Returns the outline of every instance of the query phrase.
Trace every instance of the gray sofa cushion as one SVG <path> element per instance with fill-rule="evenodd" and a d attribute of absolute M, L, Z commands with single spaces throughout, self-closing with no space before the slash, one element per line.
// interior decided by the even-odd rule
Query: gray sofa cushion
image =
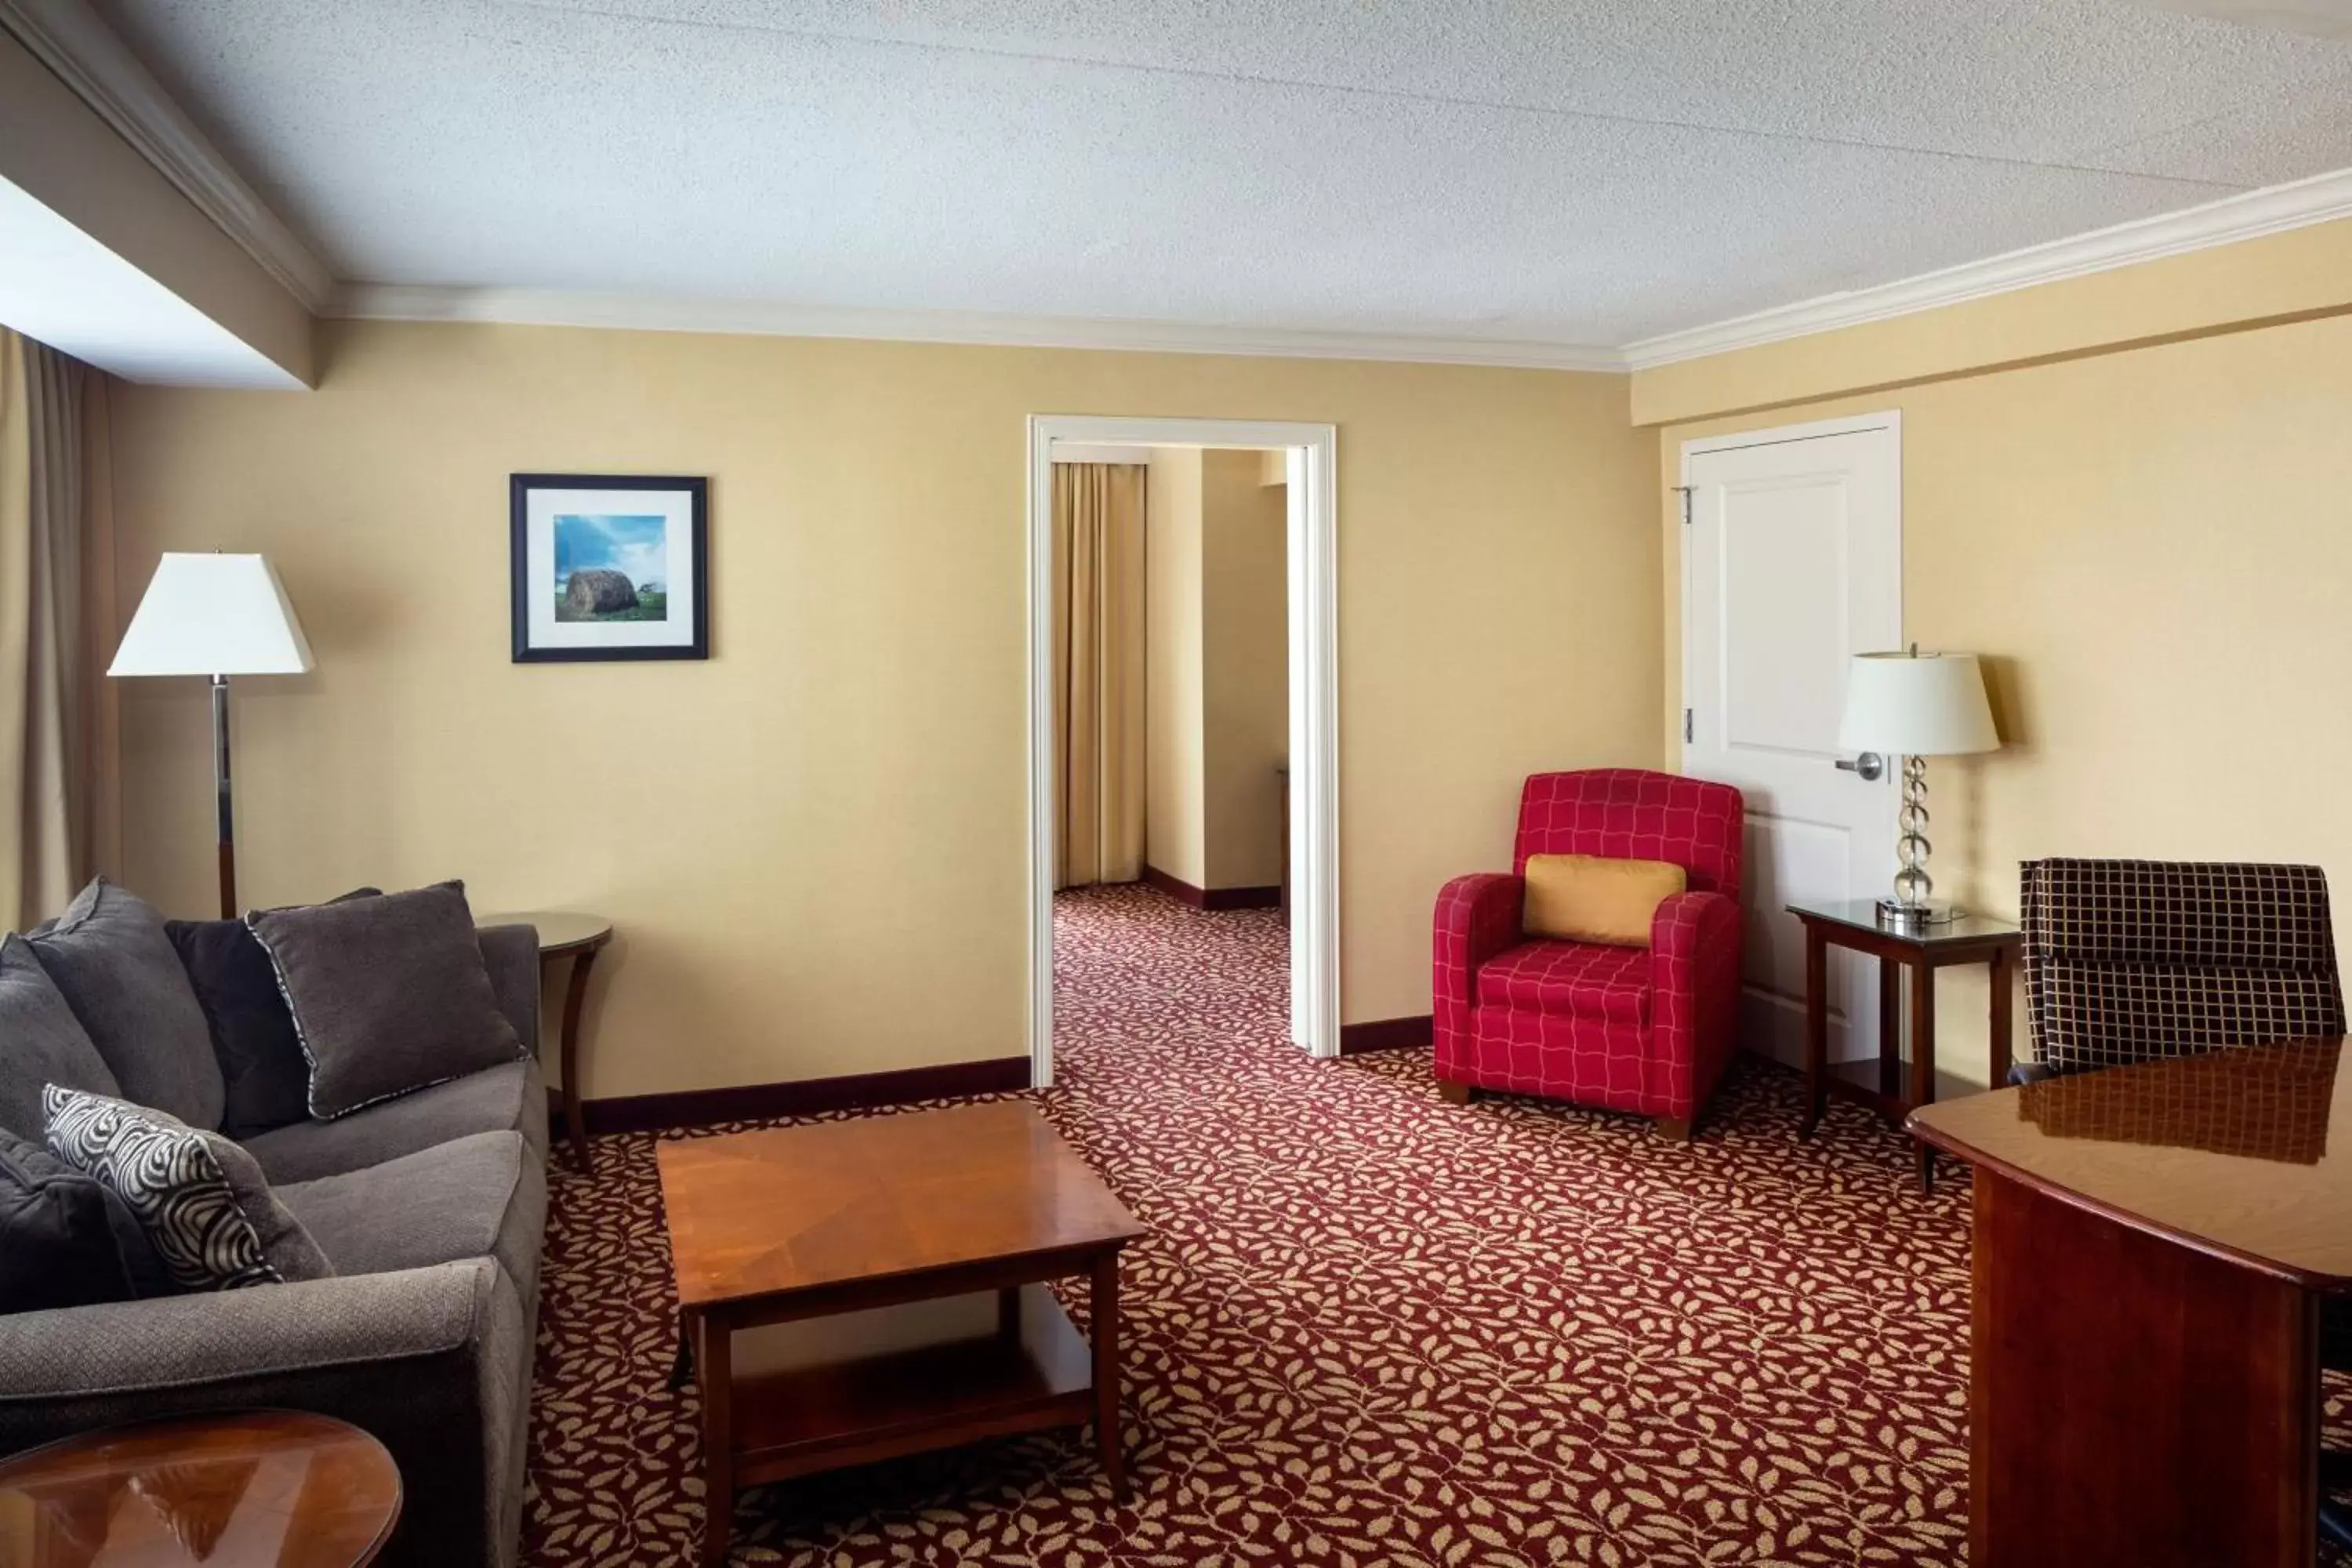
<path fill-rule="evenodd" d="M 307 1119 L 310 1070 L 269 956 L 242 919 L 167 921 L 164 926 L 203 1007 L 225 1084 L 225 1107 L 219 1131 L 236 1140 Z M 380 896 L 381 889 L 368 886 L 341 896 L 335 902 Z"/>
<path fill-rule="evenodd" d="M 133 1294 L 109 1215 L 108 1194 L 100 1184 L 68 1167 L 33 1144 L 0 1130 L 0 1315 L 130 1300 Z"/>
<path fill-rule="evenodd" d="M 522 1058 L 524 1047 L 498 1004 L 461 888 L 447 884 L 331 905 L 254 913 L 247 921 L 269 953 L 310 1068 L 308 1109 L 315 1118 L 334 1119 L 389 1099 Z"/>
<path fill-rule="evenodd" d="M 52 1085 L 43 1089 L 47 1142 L 51 1153 L 117 1194 L 139 1219 L 175 1284 L 190 1291 L 220 1290 L 328 1277 L 333 1268 L 291 1214 L 272 1195 L 257 1164 L 236 1143 L 143 1107 Z"/>
<path fill-rule="evenodd" d="M 60 993 L 37 961 L 28 942 L 12 933 L 0 941 L 0 1129 L 37 1142 L 43 1137 L 42 1088 L 47 1083 L 111 1096 L 121 1093 L 118 1081 Z"/>
<path fill-rule="evenodd" d="M 377 1104 L 337 1121 L 306 1121 L 254 1136 L 245 1145 L 275 1184 L 305 1182 L 374 1165 L 478 1131 L 518 1131 L 537 1156 L 546 1151 L 546 1091 L 534 1061 L 508 1064 Z"/>
<path fill-rule="evenodd" d="M 497 1257 L 527 1304 L 535 1300 L 538 1251 L 544 1226 L 546 1199 L 542 1164 L 518 1131 L 482 1132 L 356 1171 L 278 1188 L 278 1196 L 325 1251 L 340 1275 L 390 1272 L 483 1256 Z"/>
<path fill-rule="evenodd" d="M 143 1226 L 118 1194 L 56 1157 L 40 1142 L 0 1130 L 0 1188 L 13 1189 L 14 1199 L 21 1205 L 29 1191 L 79 1219 L 93 1200 L 98 1204 L 105 1227 L 108 1255 L 103 1289 L 92 1300 L 139 1300 L 178 1293 Z M 18 1237 L 0 1222 L 0 1274 L 15 1275 L 26 1268 L 31 1255 L 18 1250 Z M 0 1309 L 5 1311 L 21 1310 L 28 1294 L 20 1281 L 0 1287 L 0 1296 L 18 1304 Z M 54 1282 L 41 1282 L 30 1294 L 60 1289 Z"/>
<path fill-rule="evenodd" d="M 81 892 L 50 928 L 25 939 L 116 1078 L 121 1096 L 133 1103 L 163 1110 L 191 1127 L 213 1131 L 220 1125 L 226 1090 L 204 1013 L 156 910 L 122 889 L 99 878 Z"/>

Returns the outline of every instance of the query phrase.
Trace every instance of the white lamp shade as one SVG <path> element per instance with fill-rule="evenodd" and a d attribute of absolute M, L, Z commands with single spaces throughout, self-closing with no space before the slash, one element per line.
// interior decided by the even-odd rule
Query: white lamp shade
<path fill-rule="evenodd" d="M 1838 742 L 1843 749 L 1920 756 L 1962 754 L 1997 750 L 2000 745 L 1977 657 L 1967 653 L 1909 654 L 1894 652 L 1854 656 Z"/>
<path fill-rule="evenodd" d="M 110 676 L 300 674 L 313 668 L 312 656 L 299 623 L 273 569 L 262 554 L 163 553 L 108 671 Z"/>

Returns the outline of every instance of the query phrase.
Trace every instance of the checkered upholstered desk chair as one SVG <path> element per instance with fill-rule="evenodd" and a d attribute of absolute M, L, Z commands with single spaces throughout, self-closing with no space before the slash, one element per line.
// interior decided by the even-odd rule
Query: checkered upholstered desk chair
<path fill-rule="evenodd" d="M 2227 1047 L 2344 1034 L 2346 1019 L 2324 872 L 2313 866 L 2049 858 L 2022 865 L 2022 921 L 2033 1076 L 2084 1070 Z"/>
<path fill-rule="evenodd" d="M 1728 785 L 1648 771 L 1612 769 L 1533 775 L 1522 789 L 1512 874 L 1481 873 L 1454 879 L 1438 896 L 1434 925 L 1433 1025 L 1437 1077 L 1450 1098 L 1462 1101 L 1475 1088 L 1540 1096 L 1654 1117 L 1669 1137 L 1684 1137 L 1733 1053 L 1738 1005 L 1742 935 L 1739 902 L 1744 806 L 1741 793 Z M 1665 900 L 1655 911 L 1647 949 L 1528 938 L 1521 928 L 1527 862 L 1538 853 L 1669 861 L 1685 868 L 1686 891 Z"/>

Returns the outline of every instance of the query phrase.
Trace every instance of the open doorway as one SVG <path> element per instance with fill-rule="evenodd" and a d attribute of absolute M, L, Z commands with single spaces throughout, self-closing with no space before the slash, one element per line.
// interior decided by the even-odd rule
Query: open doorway
<path fill-rule="evenodd" d="M 1186 980 L 1223 966 L 1279 1026 L 1283 998 L 1266 990 L 1287 983 L 1287 1037 L 1315 1056 L 1338 1054 L 1333 433 L 1329 426 L 1039 416 L 1030 422 L 1032 1081 L 1053 1082 L 1057 919 L 1083 974 L 1111 976 L 1131 953 Z M 1190 944 L 1203 957 L 1191 965 L 1173 952 Z"/>

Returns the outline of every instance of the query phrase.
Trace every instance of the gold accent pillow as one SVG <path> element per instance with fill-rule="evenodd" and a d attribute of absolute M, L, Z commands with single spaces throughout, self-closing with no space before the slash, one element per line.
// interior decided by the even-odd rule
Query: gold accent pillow
<path fill-rule="evenodd" d="M 1573 855 L 1531 855 L 1526 862 L 1523 931 L 1529 936 L 1604 944 L 1649 948 L 1655 910 L 1664 900 L 1686 890 L 1685 868 L 1667 862 Z"/>

